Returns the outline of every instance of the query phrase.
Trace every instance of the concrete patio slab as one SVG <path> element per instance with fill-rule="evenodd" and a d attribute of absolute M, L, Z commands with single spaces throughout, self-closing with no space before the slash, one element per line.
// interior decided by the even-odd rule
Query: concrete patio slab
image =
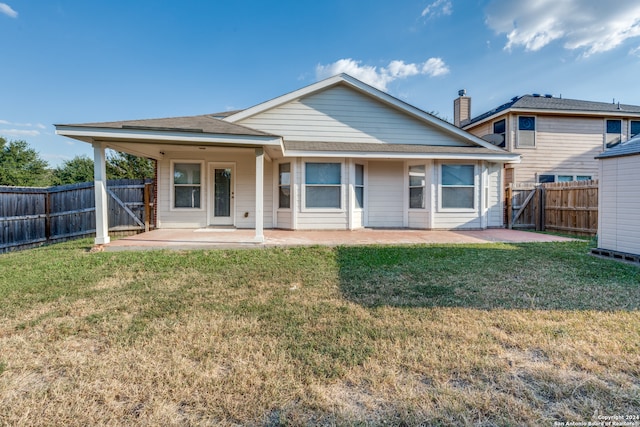
<path fill-rule="evenodd" d="M 326 246 L 383 244 L 381 245 L 480 243 L 503 242 L 509 243 L 570 241 L 575 239 L 545 234 L 505 229 L 495 229 L 464 231 L 449 230 L 365 229 L 350 231 L 308 231 L 264 230 L 265 240 L 262 244 L 254 241 L 255 231 L 251 229 L 160 229 L 115 240 L 105 246 L 105 251 L 159 249 L 204 249 L 249 248 L 325 245 Z"/>

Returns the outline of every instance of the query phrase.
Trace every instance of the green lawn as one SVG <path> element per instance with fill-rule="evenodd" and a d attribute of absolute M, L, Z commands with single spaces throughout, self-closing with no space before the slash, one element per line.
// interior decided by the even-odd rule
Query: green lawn
<path fill-rule="evenodd" d="M 382 425 L 553 425 L 554 421 L 597 421 L 597 415 L 640 415 L 640 268 L 589 256 L 587 242 L 562 243 L 262 249 L 250 250 L 105 252 L 90 253 L 91 241 L 83 240 L 0 256 L 0 425 Z"/>

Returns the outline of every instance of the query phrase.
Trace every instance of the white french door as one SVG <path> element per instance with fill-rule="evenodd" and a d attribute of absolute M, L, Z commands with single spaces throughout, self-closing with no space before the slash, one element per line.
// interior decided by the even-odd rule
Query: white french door
<path fill-rule="evenodd" d="M 212 225 L 234 225 L 235 213 L 235 165 L 232 163 L 211 163 L 209 166 L 210 191 L 209 216 L 209 223 Z"/>

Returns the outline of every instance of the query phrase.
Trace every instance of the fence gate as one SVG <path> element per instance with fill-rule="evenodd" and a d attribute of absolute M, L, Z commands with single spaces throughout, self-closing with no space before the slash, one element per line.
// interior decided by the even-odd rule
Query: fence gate
<path fill-rule="evenodd" d="M 541 216 L 539 187 L 529 184 L 511 184 L 507 187 L 506 202 L 506 223 L 509 229 L 532 229 L 541 231 L 543 222 Z"/>
<path fill-rule="evenodd" d="M 0 187 L 0 253 L 15 249 L 31 247 L 44 243 L 57 242 L 87 236 L 95 235 L 95 199 L 94 182 L 46 188 L 12 187 Z M 107 182 L 109 231 L 128 234 L 149 230 L 153 225 L 153 180 L 111 180 Z"/>
<path fill-rule="evenodd" d="M 598 213 L 598 180 L 582 181 L 557 183 L 508 185 L 506 193 L 506 226 L 511 229 L 528 229 L 540 231 L 554 231 L 580 235 L 592 236 L 597 233 Z"/>

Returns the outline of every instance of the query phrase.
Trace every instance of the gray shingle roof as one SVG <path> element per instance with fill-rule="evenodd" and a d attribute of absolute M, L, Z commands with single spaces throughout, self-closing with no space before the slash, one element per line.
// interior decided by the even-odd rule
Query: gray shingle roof
<path fill-rule="evenodd" d="M 469 125 L 480 121 L 495 114 L 512 108 L 516 109 L 539 110 L 554 110 L 580 112 L 594 112 L 628 114 L 640 114 L 640 106 L 624 104 L 600 102 L 578 100 L 552 97 L 546 95 L 542 96 L 524 95 L 524 96 L 512 98 L 511 101 L 471 119 L 465 127 Z"/>
<path fill-rule="evenodd" d="M 640 154 L 640 137 L 636 137 L 631 139 L 626 142 L 620 144 L 613 148 L 607 150 L 594 158 L 601 159 L 619 157 L 628 156 L 633 155 Z"/>
<path fill-rule="evenodd" d="M 196 116 L 135 120 L 91 123 L 57 125 L 55 126 L 65 126 L 95 128 L 120 129 L 143 130 L 152 130 L 182 132 L 234 135 L 255 136 L 275 136 L 270 134 L 240 125 L 224 121 L 217 118 L 212 115 L 200 115 Z"/>

